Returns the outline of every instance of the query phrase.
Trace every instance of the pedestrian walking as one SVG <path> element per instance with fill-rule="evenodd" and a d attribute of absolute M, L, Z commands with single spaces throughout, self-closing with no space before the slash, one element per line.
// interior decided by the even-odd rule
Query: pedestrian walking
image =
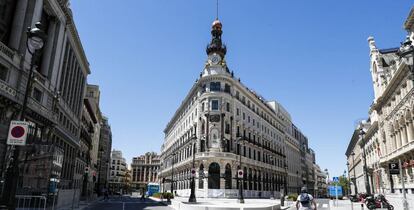
<path fill-rule="evenodd" d="M 298 197 L 296 203 L 296 209 L 299 210 L 317 210 L 317 205 L 312 195 L 307 193 L 307 188 L 302 186 L 301 193 Z M 313 204 L 313 209 L 312 207 Z"/>
<path fill-rule="evenodd" d="M 103 191 L 104 197 L 105 202 L 107 200 L 109 200 L 109 194 L 107 189 L 105 188 L 103 189 L 104 193 Z"/>
<path fill-rule="evenodd" d="M 141 194 L 141 199 L 139 200 L 144 200 L 145 202 L 145 193 L 143 188 L 142 187 Z"/>

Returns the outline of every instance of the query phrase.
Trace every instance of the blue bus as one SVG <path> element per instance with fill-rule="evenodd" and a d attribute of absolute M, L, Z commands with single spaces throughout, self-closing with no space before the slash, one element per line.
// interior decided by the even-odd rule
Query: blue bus
<path fill-rule="evenodd" d="M 343 193 L 342 186 L 328 186 L 328 197 L 332 198 L 336 198 L 336 193 L 338 193 L 338 198 L 342 199 L 343 195 Z"/>
<path fill-rule="evenodd" d="M 148 183 L 147 188 L 147 192 L 145 193 L 149 196 L 151 196 L 155 193 L 161 192 L 160 191 L 160 187 L 158 183 Z"/>

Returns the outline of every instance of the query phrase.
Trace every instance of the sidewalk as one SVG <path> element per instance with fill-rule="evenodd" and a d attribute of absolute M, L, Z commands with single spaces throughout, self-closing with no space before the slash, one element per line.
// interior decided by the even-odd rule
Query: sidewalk
<path fill-rule="evenodd" d="M 338 202 L 339 203 L 335 204 L 335 200 L 330 200 L 329 203 L 330 210 L 368 210 L 368 209 L 364 203 L 356 202 L 352 202 L 351 204 L 350 200 L 338 200 Z M 388 209 L 384 209 L 378 208 L 375 210 L 386 210 Z M 395 210 L 400 210 L 398 209 L 397 209 Z"/>

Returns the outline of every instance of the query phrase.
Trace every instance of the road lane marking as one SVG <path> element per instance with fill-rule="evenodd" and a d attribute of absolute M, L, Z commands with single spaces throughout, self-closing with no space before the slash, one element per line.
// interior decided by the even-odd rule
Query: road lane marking
<path fill-rule="evenodd" d="M 123 210 L 125 210 L 125 203 L 123 201 Z"/>

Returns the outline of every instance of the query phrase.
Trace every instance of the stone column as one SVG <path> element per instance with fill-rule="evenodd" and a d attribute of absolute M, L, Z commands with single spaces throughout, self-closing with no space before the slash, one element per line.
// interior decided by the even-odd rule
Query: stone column
<path fill-rule="evenodd" d="M 396 146 L 395 144 L 396 148 L 394 149 L 397 149 L 401 147 L 401 143 L 400 130 L 397 130 L 396 133 L 395 137 L 396 139 Z"/>
<path fill-rule="evenodd" d="M 203 183 L 204 191 L 204 197 L 208 197 L 208 178 L 205 178 L 208 177 L 208 170 L 205 170 L 204 173 L 205 177 Z"/>
<path fill-rule="evenodd" d="M 32 25 L 33 27 L 35 23 L 41 21 L 41 19 L 43 11 L 43 0 L 35 0 L 36 2 L 35 7 L 33 12 Z"/>
<path fill-rule="evenodd" d="M 19 46 L 21 41 L 22 41 L 22 37 L 26 29 L 24 21 L 26 12 L 27 12 L 28 0 L 17 0 L 16 7 L 13 20 L 11 34 L 10 33 L 9 44 L 10 48 L 17 50 L 19 50 Z"/>
<path fill-rule="evenodd" d="M 232 179 L 232 184 L 231 189 L 238 189 L 237 186 L 237 181 L 238 183 L 237 177 L 237 173 L 238 175 L 237 170 L 238 170 L 237 168 L 238 164 L 235 164 L 232 168 L 232 178 L 236 178 L 237 179 Z"/>
<path fill-rule="evenodd" d="M 144 172 L 143 176 L 144 174 L 143 181 L 145 182 L 148 180 L 146 179 L 147 177 L 146 175 L 147 167 L 144 167 Z"/>
<path fill-rule="evenodd" d="M 405 125 L 401 127 L 403 128 L 401 130 L 402 134 L 402 146 L 406 144 L 408 142 L 407 135 L 407 130 Z"/>
<path fill-rule="evenodd" d="M 394 151 L 397 147 L 397 141 L 395 133 L 390 136 L 391 137 L 391 141 L 390 144 L 391 148 L 392 148 L 390 152 Z"/>
<path fill-rule="evenodd" d="M 414 140 L 413 131 L 414 130 L 413 123 L 412 121 L 409 121 L 407 127 L 407 129 L 408 133 L 407 131 L 408 142 L 410 142 Z"/>
<path fill-rule="evenodd" d="M 47 38 L 44 49 L 43 48 L 42 64 L 40 67 L 40 73 L 45 76 L 48 77 L 49 75 L 49 70 L 51 58 L 53 57 L 52 54 L 57 52 L 53 50 L 54 46 L 54 41 L 58 31 L 57 26 L 57 19 L 52 19 L 49 23 L 49 28 L 47 32 L 48 35 Z"/>
<path fill-rule="evenodd" d="M 226 178 L 222 178 L 221 175 L 222 174 L 226 173 L 225 172 L 225 163 L 221 164 L 220 165 L 220 179 L 219 184 L 220 182 L 220 187 L 219 189 L 224 192 L 224 193 L 223 193 L 225 197 L 225 179 Z"/>

